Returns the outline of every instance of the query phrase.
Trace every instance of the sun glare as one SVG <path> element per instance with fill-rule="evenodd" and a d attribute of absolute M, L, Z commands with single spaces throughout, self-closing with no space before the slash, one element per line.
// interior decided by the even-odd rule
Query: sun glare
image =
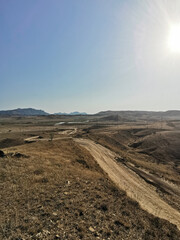
<path fill-rule="evenodd" d="M 171 51 L 175 53 L 180 53 L 180 24 L 176 24 L 178 25 L 172 25 L 170 29 L 168 41 L 168 46 Z"/>

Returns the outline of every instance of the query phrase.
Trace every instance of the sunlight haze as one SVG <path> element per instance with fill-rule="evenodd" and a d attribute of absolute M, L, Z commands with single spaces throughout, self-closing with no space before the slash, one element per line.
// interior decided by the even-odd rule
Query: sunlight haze
<path fill-rule="evenodd" d="M 180 24 L 176 24 L 178 25 L 172 25 L 170 30 L 168 42 L 170 50 L 173 52 L 178 53 L 176 52 L 180 53 Z"/>

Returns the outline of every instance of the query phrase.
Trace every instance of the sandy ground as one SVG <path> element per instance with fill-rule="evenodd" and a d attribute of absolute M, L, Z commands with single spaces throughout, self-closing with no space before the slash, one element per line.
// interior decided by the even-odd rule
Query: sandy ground
<path fill-rule="evenodd" d="M 161 218 L 165 219 L 174 224 L 180 229 L 180 213 L 169 205 L 164 201 L 160 197 L 153 186 L 152 186 L 147 183 L 133 171 L 128 168 L 122 164 L 117 164 L 114 160 L 116 156 L 113 152 L 106 148 L 90 140 L 86 139 L 76 139 L 75 141 L 88 150 L 98 163 L 101 167 L 109 176 L 121 189 L 125 190 L 128 196 L 135 200 L 139 202 L 140 206 L 145 210 L 154 215 Z"/>

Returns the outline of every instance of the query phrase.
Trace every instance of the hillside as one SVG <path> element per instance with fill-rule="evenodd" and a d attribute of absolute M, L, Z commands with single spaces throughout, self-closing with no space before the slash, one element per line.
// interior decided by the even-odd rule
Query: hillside
<path fill-rule="evenodd" d="M 0 158 L 2 189 L 0 220 L 1 226 L 0 235 L 1 239 L 45 239 L 49 240 L 58 239 L 70 240 L 79 239 L 148 239 L 164 240 L 173 239 L 179 239 L 180 234 L 176 226 L 171 224 L 165 220 L 157 218 L 150 214 L 140 208 L 139 204 L 128 197 L 125 192 L 119 189 L 111 182 L 106 174 L 102 171 L 88 151 L 78 145 L 71 139 L 64 139 L 51 142 L 45 141 L 14 147 L 3 149 L 7 157 Z M 136 221 L 133 220 L 136 215 Z"/>
<path fill-rule="evenodd" d="M 62 116 L 48 115 L 50 116 L 22 117 L 0 117 L 0 184 L 1 190 L 0 227 L 0 239 L 22 239 L 26 240 L 33 239 L 37 240 L 42 239 L 52 240 L 57 239 L 67 240 L 82 239 L 108 239 L 116 240 L 123 239 L 132 240 L 136 239 L 147 240 L 176 240 L 180 239 L 180 232 L 177 227 L 179 221 L 175 215 L 180 208 L 179 189 L 180 178 L 178 173 L 179 163 L 175 157 L 179 157 L 178 143 L 180 126 L 178 120 L 170 125 L 165 123 L 160 133 L 158 128 L 154 128 L 160 123 L 153 123 L 147 127 L 138 123 L 126 123 L 122 125 L 108 125 L 86 121 L 80 125 L 76 124 L 70 125 L 55 125 L 55 122 L 59 122 Z M 162 161 L 154 159 L 153 152 L 148 147 L 154 143 L 158 146 L 155 151 L 162 155 Z M 108 172 L 100 163 L 105 160 L 111 166 L 115 166 L 112 173 Z M 168 151 L 162 148 L 168 140 Z M 113 176 L 118 176 L 118 183 L 114 181 Z M 167 217 L 163 209 L 169 209 Z M 176 156 L 172 156 L 176 150 Z M 86 144 L 91 142 L 91 146 Z M 169 157 L 165 159 L 167 153 Z M 87 117 L 91 119 L 92 115 Z"/>
<path fill-rule="evenodd" d="M 110 118 L 114 119 L 115 114 L 117 117 L 115 118 L 119 120 L 117 121 L 121 121 L 121 119 L 128 121 L 139 120 L 145 120 L 149 121 L 160 120 L 180 120 L 180 110 L 171 110 L 167 111 L 145 111 L 101 111 L 95 115 L 104 118 L 103 120 L 107 119 L 109 120 Z"/>
<path fill-rule="evenodd" d="M 6 110 L 0 111 L 0 115 L 3 116 L 20 116 L 18 115 L 25 116 L 31 116 L 44 115 L 48 115 L 48 113 L 42 110 L 39 110 L 31 108 L 17 108 L 19 109 L 10 110 Z"/>

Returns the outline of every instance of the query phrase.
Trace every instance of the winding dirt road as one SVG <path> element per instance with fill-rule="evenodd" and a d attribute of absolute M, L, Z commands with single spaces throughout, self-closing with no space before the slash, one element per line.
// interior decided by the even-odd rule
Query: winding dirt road
<path fill-rule="evenodd" d="M 165 219 L 174 224 L 180 229 L 180 213 L 169 205 L 159 197 L 154 187 L 150 185 L 134 172 L 124 165 L 119 163 L 117 164 L 114 159 L 117 157 L 115 153 L 104 147 L 90 140 L 86 139 L 75 139 L 75 141 L 88 150 L 101 167 L 118 186 L 126 192 L 128 196 L 137 201 L 143 209 L 156 216 Z"/>

